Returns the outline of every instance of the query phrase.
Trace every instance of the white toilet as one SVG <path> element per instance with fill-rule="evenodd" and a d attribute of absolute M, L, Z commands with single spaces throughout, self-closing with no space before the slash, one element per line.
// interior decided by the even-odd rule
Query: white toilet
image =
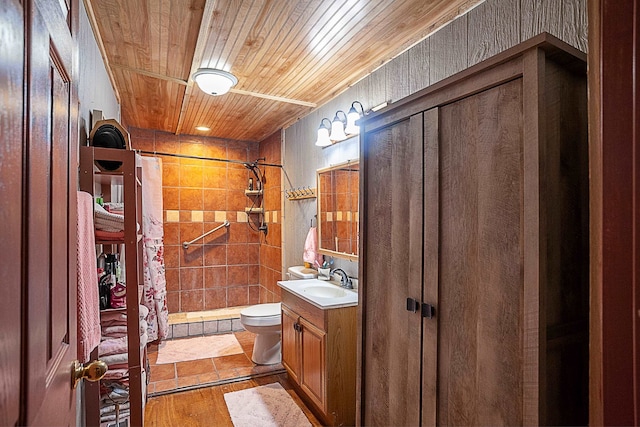
<path fill-rule="evenodd" d="M 245 329 L 256 334 L 253 350 L 252 359 L 254 363 L 261 365 L 267 365 L 281 363 L 281 303 L 268 303 L 251 306 L 244 309 L 240 312 L 240 320 Z"/>

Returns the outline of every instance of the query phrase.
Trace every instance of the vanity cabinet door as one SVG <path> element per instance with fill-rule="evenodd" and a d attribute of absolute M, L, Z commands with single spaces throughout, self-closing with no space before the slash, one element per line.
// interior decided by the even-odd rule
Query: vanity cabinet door
<path fill-rule="evenodd" d="M 296 313 L 291 311 L 282 304 L 282 362 L 291 377 L 296 383 L 300 383 L 299 374 L 300 374 L 299 339 L 299 335 L 297 330 L 299 317 Z"/>
<path fill-rule="evenodd" d="M 301 325 L 300 332 L 300 346 L 302 359 L 300 385 L 309 397 L 326 413 L 326 401 L 325 396 L 326 382 L 325 351 L 326 336 L 325 332 L 304 319 L 300 317 L 299 324 Z"/>

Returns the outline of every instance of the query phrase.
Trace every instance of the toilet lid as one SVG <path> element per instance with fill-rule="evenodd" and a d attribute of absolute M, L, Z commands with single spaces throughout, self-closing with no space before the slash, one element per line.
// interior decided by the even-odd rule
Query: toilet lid
<path fill-rule="evenodd" d="M 280 316 L 281 312 L 281 303 L 269 303 L 265 304 L 260 304 L 252 306 L 246 308 L 241 311 L 241 315 L 249 317 L 257 317 L 276 316 Z"/>

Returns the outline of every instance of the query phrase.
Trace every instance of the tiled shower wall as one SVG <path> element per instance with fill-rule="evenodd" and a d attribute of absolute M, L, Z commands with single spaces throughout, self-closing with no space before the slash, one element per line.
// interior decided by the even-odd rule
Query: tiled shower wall
<path fill-rule="evenodd" d="M 199 311 L 258 303 L 261 297 L 260 280 L 261 233 L 250 230 L 244 208 L 252 205 L 250 198 L 244 194 L 251 172 L 241 164 L 163 156 L 163 187 L 164 233 L 168 309 L 170 313 Z M 235 141 L 188 135 L 176 135 L 164 132 L 130 128 L 131 144 L 134 149 L 252 162 L 261 156 L 259 143 Z M 220 230 L 184 249 L 181 243 L 193 239 L 221 224 L 227 219 L 232 225 Z M 275 232 L 268 237 L 269 243 L 276 241 Z M 280 209 L 280 192 L 276 208 Z M 279 158 L 268 161 L 279 164 Z M 265 200 L 270 201 L 267 193 Z M 270 227 L 270 232 L 277 227 Z"/>
<path fill-rule="evenodd" d="M 263 167 L 265 177 L 264 198 L 265 218 L 268 228 L 268 235 L 262 237 L 260 248 L 260 303 L 280 301 L 280 289 L 277 285 L 277 281 L 282 279 L 282 213 L 281 209 L 282 197 L 282 188 L 281 184 L 282 172 L 280 168 L 274 167 Z M 276 164 L 281 164 L 281 132 L 277 132 L 260 142 L 260 157 L 265 157 L 265 163 Z"/>

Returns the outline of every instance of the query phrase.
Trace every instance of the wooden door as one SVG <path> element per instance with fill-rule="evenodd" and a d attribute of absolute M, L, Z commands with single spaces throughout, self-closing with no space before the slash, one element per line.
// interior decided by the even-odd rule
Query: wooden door
<path fill-rule="evenodd" d="M 437 149 L 440 176 L 438 194 L 433 194 L 435 187 L 427 186 L 426 201 L 439 202 L 438 317 L 437 337 L 429 330 L 425 331 L 425 355 L 432 343 L 438 342 L 437 367 L 437 425 L 521 425 L 523 421 L 523 327 L 522 308 L 523 298 L 522 223 L 523 211 L 522 82 L 518 79 L 487 90 L 439 108 L 439 145 Z M 432 224 L 435 210 L 427 210 L 428 214 L 425 223 Z M 427 395 L 436 395 L 432 389 Z M 424 284 L 429 288 L 433 281 Z"/>
<path fill-rule="evenodd" d="M 420 385 L 422 332 L 420 313 L 407 311 L 407 297 L 418 301 L 422 300 L 422 264 L 423 178 L 422 115 L 420 114 L 390 126 L 365 133 L 361 156 L 364 179 L 361 188 L 364 207 L 360 223 L 364 236 L 361 255 L 361 279 L 366 285 L 361 288 L 362 359 L 359 422 L 364 425 L 417 425 L 420 421 Z"/>
<path fill-rule="evenodd" d="M 299 384 L 300 363 L 299 346 L 299 340 L 297 328 L 299 316 L 283 305 L 282 310 L 282 363 L 288 371 L 293 380 Z"/>
<path fill-rule="evenodd" d="M 22 423 L 32 425 L 71 425 L 76 423 L 76 393 L 71 384 L 71 364 L 76 358 L 76 245 L 77 137 L 77 102 L 72 80 L 74 47 L 70 29 L 75 19 L 68 2 L 53 0 L 25 2 L 27 23 L 30 27 L 27 48 L 28 67 L 26 101 L 27 132 L 25 144 L 24 197 L 25 218 L 23 250 L 25 302 L 22 324 L 24 360 L 23 407 Z"/>
<path fill-rule="evenodd" d="M 300 386 L 305 392 L 324 413 L 327 413 L 326 400 L 326 342 L 326 333 L 301 317 L 299 323 L 301 326 L 299 334 L 300 340 L 301 367 L 300 380 Z"/>
<path fill-rule="evenodd" d="M 24 101 L 23 97 L 24 71 L 24 29 L 23 8 L 19 0 L 8 0 L 0 10 L 0 20 L 2 27 L 2 35 L 0 39 L 0 116 L 0 222 L 0 245 L 3 249 L 0 259 L 0 276 L 2 280 L 2 297 L 0 301 L 0 364 L 2 371 L 0 378 L 0 425 L 19 425 L 20 405 L 21 336 L 19 327 L 21 315 L 21 231 L 23 214 L 22 201 L 23 113 Z"/>

